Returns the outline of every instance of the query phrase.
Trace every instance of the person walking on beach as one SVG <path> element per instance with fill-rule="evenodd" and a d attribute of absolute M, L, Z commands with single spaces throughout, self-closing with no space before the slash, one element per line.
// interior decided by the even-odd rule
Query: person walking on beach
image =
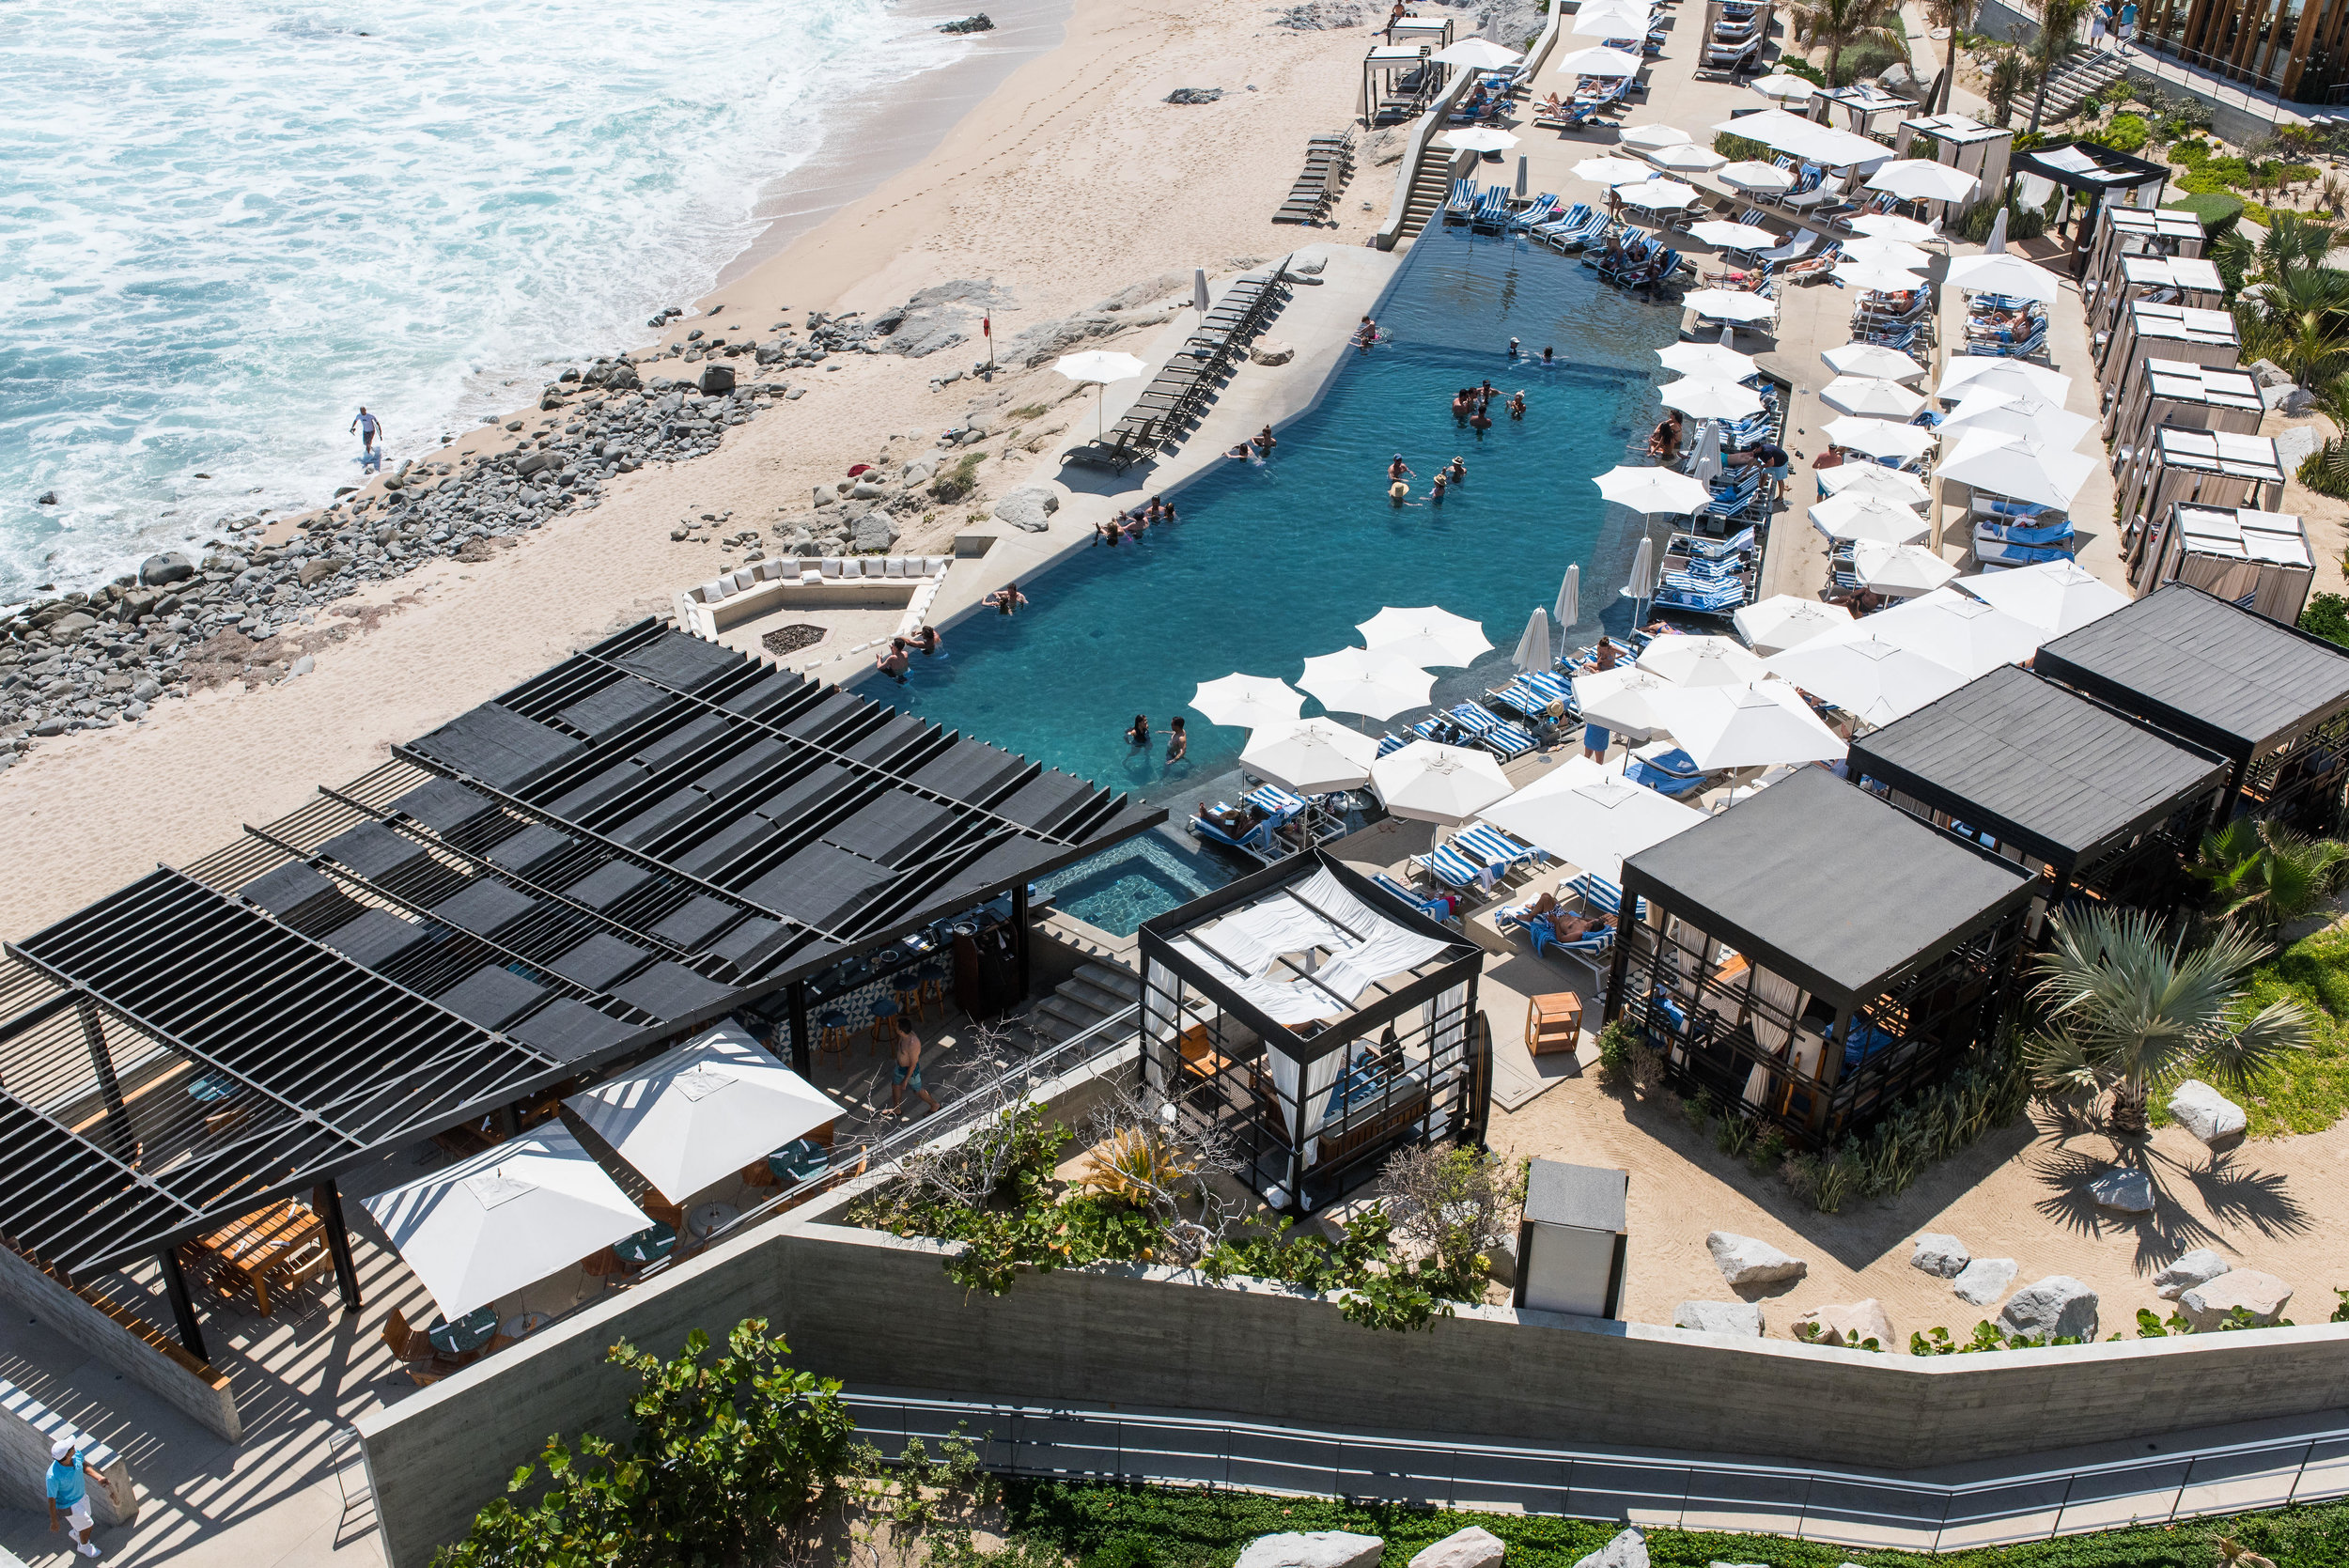
<path fill-rule="evenodd" d="M 995 608 L 1000 614 L 1005 616 L 1015 616 L 1018 608 L 1028 603 L 1026 597 L 1020 593 L 1016 582 L 1008 583 L 1003 588 L 983 597 L 981 604 Z"/>
<path fill-rule="evenodd" d="M 96 1560 L 101 1549 L 88 1538 L 95 1524 L 87 1496 L 88 1482 L 105 1483 L 103 1475 L 85 1461 L 75 1439 L 60 1438 L 51 1446 L 52 1463 L 46 1475 L 45 1489 L 51 1532 L 57 1532 L 62 1522 L 77 1553 Z"/>
<path fill-rule="evenodd" d="M 895 1016 L 895 1045 L 892 1077 L 892 1111 L 900 1108 L 907 1089 L 927 1103 L 933 1114 L 940 1109 L 939 1102 L 925 1087 L 921 1074 L 922 1043 L 906 1014 L 901 1012 Z"/>
<path fill-rule="evenodd" d="M 1170 764 L 1183 760 L 1187 753 L 1188 737 L 1185 719 L 1177 715 L 1170 721 L 1171 728 L 1167 745 L 1165 760 Z"/>
<path fill-rule="evenodd" d="M 364 456 L 372 454 L 378 443 L 382 428 L 380 421 L 366 406 L 362 405 L 349 428 L 360 434 L 362 438 Z"/>

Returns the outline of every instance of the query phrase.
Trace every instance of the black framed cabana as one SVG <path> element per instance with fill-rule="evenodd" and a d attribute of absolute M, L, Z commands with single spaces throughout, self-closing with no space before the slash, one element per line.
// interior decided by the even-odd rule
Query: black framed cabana
<path fill-rule="evenodd" d="M 2349 651 L 2183 583 L 2171 583 L 2039 649 L 2035 670 L 2229 759 L 2231 768 L 2218 819 L 2238 812 L 2278 820 L 2308 833 L 2330 833 L 2342 820 L 2344 784 L 2349 784 Z"/>
<path fill-rule="evenodd" d="M 1624 863 L 1626 908 L 1640 898 L 1640 917 L 1625 922 L 1616 947 L 1606 1016 L 1629 1020 L 1682 1091 L 1778 1129 L 1797 1147 L 1816 1148 L 1856 1132 L 1995 1044 L 2014 990 L 2013 968 L 2036 878 L 2023 868 L 1815 768 L 1805 768 Z"/>
<path fill-rule="evenodd" d="M 2092 142 L 2074 141 L 2015 153 L 2010 164 L 2009 177 L 2029 175 L 2047 181 L 2065 192 L 2065 207 L 2059 215 L 2059 225 L 2077 223 L 2070 274 L 2078 279 L 2086 274 L 2093 242 L 2099 231 L 2098 214 L 2107 204 L 2148 210 L 2158 208 L 2170 176 L 2170 167 Z"/>
<path fill-rule="evenodd" d="M 1484 952 L 1391 895 L 1324 850 L 1282 862 L 1143 924 L 1141 1040 L 1144 1082 L 1176 1106 L 1189 1126 L 1224 1134 L 1244 1166 L 1243 1178 L 1274 1207 L 1305 1213 L 1323 1207 L 1375 1173 L 1387 1153 L 1407 1141 L 1483 1141 L 1490 1107 L 1490 1043 L 1475 995 Z"/>
<path fill-rule="evenodd" d="M 346 1307 L 360 1305 L 334 1178 L 361 1162 L 469 1126 L 512 1132 L 515 1108 L 656 1050 L 731 1012 L 778 1017 L 801 1071 L 807 1070 L 809 1000 L 894 984 L 893 973 L 989 924 L 1005 931 L 1024 995 L 1028 881 L 1163 820 L 1123 796 L 648 620 L 603 641 L 405 746 L 384 766 L 185 868 L 159 871 L 6 950 L 0 968 L 0 1239 L 65 1280 L 160 1257 L 183 1343 L 204 1356 L 175 1248 L 287 1197 L 309 1197 L 326 1220 Z"/>
<path fill-rule="evenodd" d="M 2216 752 L 2194 746 L 2026 669 L 2005 665 L 1917 711 L 1852 741 L 1852 777 L 1884 790 L 1890 801 L 1934 824 L 1976 840 L 2044 878 L 2038 892 L 2053 907 L 2076 896 L 2147 907 L 2172 903 L 2184 891 L 2184 869 L 2223 794 L 2231 765 Z"/>

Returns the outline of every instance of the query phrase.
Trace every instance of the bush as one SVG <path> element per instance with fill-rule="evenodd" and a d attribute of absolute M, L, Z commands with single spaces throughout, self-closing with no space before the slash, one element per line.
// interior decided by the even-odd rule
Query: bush
<path fill-rule="evenodd" d="M 1611 1085 L 1628 1087 L 1631 1079 L 1636 1032 L 1627 1019 L 1619 1017 L 1604 1026 L 1597 1040 L 1599 1064 L 1602 1077 Z"/>
<path fill-rule="evenodd" d="M 2123 113 L 2115 115 L 2108 126 L 2085 139 L 2123 153 L 2132 154 L 2139 152 L 2150 139 L 2150 128 L 2142 116 Z"/>
<path fill-rule="evenodd" d="M 1764 143 L 1725 132 L 1717 133 L 1712 148 L 1722 157 L 1733 162 L 1747 161 L 1769 162 L 1775 155 L 1773 149 Z"/>
<path fill-rule="evenodd" d="M 1882 42 L 1863 42 L 1847 46 L 1837 59 L 1836 80 L 1848 85 L 1865 77 L 1876 76 L 1892 65 L 1906 63 L 1901 52 Z"/>
<path fill-rule="evenodd" d="M 2240 198 L 2225 194 L 2195 194 L 2164 204 L 2169 208 L 2191 212 L 2201 220 L 2209 240 L 2213 241 L 2232 230 L 2245 210 L 2245 204 Z"/>
<path fill-rule="evenodd" d="M 2012 200 L 2005 210 L 2008 213 L 2008 237 L 2011 242 L 2034 239 L 2045 233 L 2047 221 L 2044 209 L 2026 203 Z M 1980 243 L 1986 240 L 1999 208 L 1996 204 L 1984 203 L 1968 214 L 1961 226 L 1962 237 L 1970 242 Z"/>
<path fill-rule="evenodd" d="M 2326 592 L 2321 592 L 2314 595 L 2299 618 L 2299 629 L 2313 635 L 2349 646 L 2349 598 Z"/>
<path fill-rule="evenodd" d="M 1781 73 L 1799 77 L 1817 85 L 1825 85 L 1827 82 L 1826 72 L 1818 67 L 1800 57 L 1786 55 L 1773 62 L 1773 69 Z"/>
<path fill-rule="evenodd" d="M 977 467 L 988 455 L 983 452 L 972 452 L 961 457 L 953 468 L 942 472 L 933 479 L 929 489 L 933 497 L 942 502 L 951 503 L 963 500 L 977 488 Z"/>
<path fill-rule="evenodd" d="M 2327 441 L 2303 460 L 2295 475 L 2304 486 L 2322 494 L 2349 500 L 2349 440 Z M 2317 633 L 2349 644 L 2349 637 L 2336 636 L 2329 631 Z M 2333 599 L 2340 603 L 2338 596 L 2319 595 L 2318 599 Z M 2302 629 L 2314 630 L 2304 614 Z"/>

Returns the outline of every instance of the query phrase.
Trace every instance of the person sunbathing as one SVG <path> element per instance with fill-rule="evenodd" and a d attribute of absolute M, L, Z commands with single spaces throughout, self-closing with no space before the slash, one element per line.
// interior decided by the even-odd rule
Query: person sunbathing
<path fill-rule="evenodd" d="M 1521 907 L 1501 910 L 1499 918 L 1518 924 L 1527 924 L 1534 919 L 1552 914 L 1558 908 L 1558 901 L 1554 893 L 1544 893 L 1531 902 Z"/>
<path fill-rule="evenodd" d="M 1563 942 L 1573 942 L 1598 933 L 1613 930 L 1614 919 L 1610 916 L 1584 917 L 1569 915 L 1552 919 L 1551 929 L 1556 939 Z"/>
<path fill-rule="evenodd" d="M 1541 102 L 1536 108 L 1536 116 L 1542 118 L 1569 118 L 1572 112 L 1571 106 L 1561 101 L 1553 90 Z"/>
<path fill-rule="evenodd" d="M 1243 803 L 1241 807 L 1212 810 L 1202 800 L 1198 807 L 1198 815 L 1216 829 L 1236 839 L 1244 837 L 1265 817 L 1253 807 Z"/>

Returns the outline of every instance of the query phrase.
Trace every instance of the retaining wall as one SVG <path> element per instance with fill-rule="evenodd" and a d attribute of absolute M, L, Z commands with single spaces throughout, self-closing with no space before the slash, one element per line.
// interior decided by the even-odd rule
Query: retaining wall
<path fill-rule="evenodd" d="M 12 1499 L 42 1498 L 52 1446 L 58 1438 L 83 1436 L 74 1425 L 13 1384 L 0 1378 L 0 1473 L 8 1476 Z M 137 1491 L 126 1458 L 109 1447 L 91 1438 L 83 1452 L 84 1462 L 105 1477 L 103 1484 L 88 1483 L 87 1493 L 95 1524 L 111 1527 L 135 1523 L 138 1512 Z M 28 1499 L 20 1506 L 32 1507 Z"/>
<path fill-rule="evenodd" d="M 91 1303 L 5 1247 L 0 1247 L 0 1296 L 23 1309 L 43 1327 L 61 1334 L 210 1431 L 233 1443 L 242 1440 L 241 1423 L 228 1377 L 172 1346 L 151 1345 Z"/>

